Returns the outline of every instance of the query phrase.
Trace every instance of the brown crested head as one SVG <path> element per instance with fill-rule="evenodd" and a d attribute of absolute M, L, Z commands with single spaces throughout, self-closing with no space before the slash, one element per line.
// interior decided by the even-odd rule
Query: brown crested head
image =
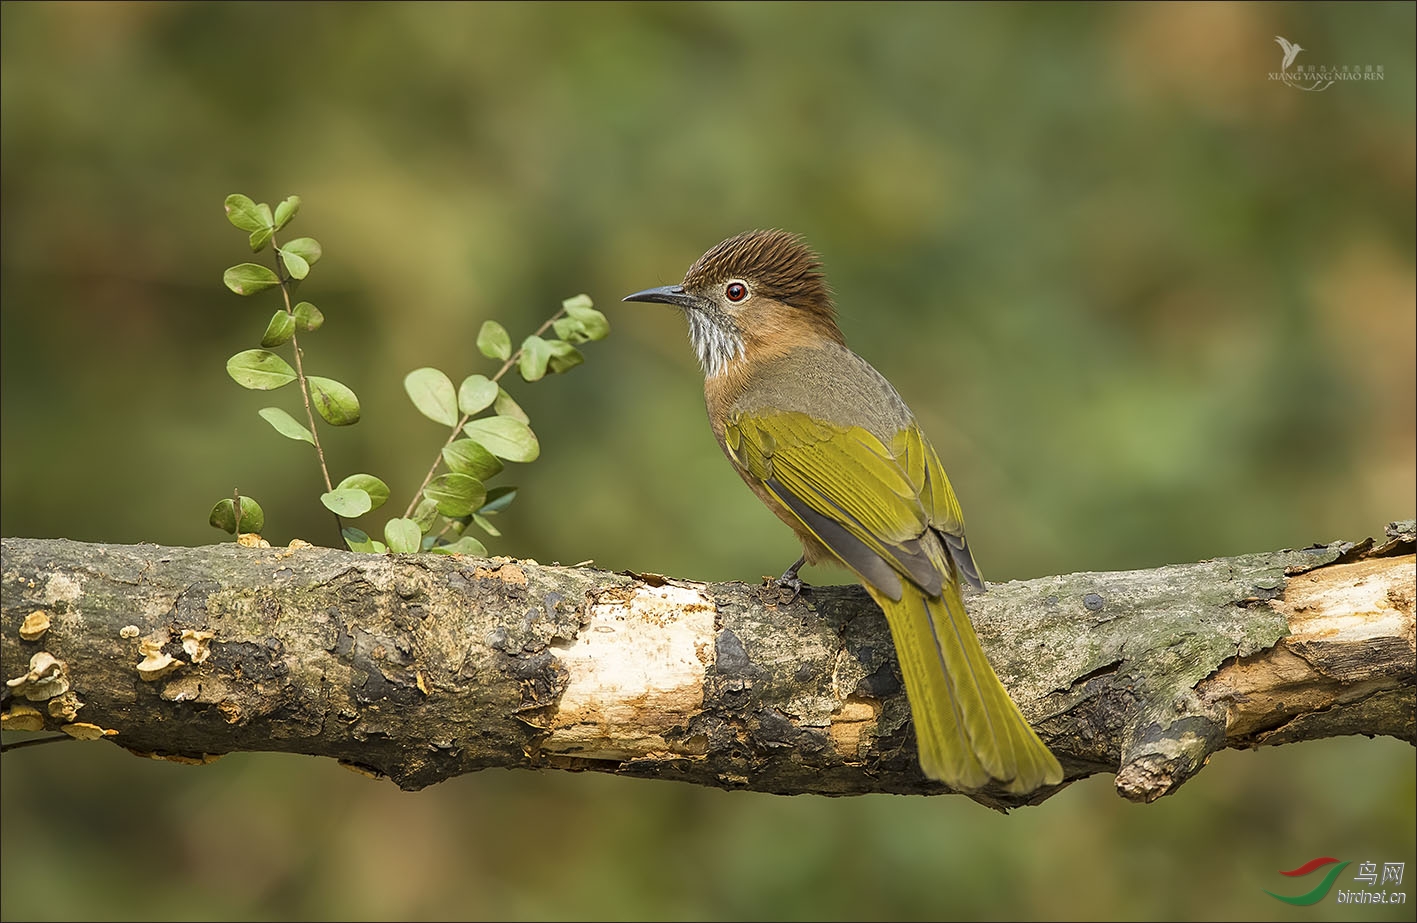
<path fill-rule="evenodd" d="M 713 379 L 741 360 L 767 356 L 825 340 L 845 344 L 835 320 L 835 311 L 818 256 L 797 236 L 781 230 L 754 230 L 726 240 L 711 248 L 689 269 L 682 284 L 648 289 L 625 296 L 625 301 L 667 304 L 684 309 L 691 339 L 706 375 Z"/>
<path fill-rule="evenodd" d="M 747 284 L 754 297 L 762 297 L 803 310 L 819 319 L 835 325 L 835 310 L 830 290 L 827 285 L 820 257 L 798 236 L 782 229 L 748 231 L 720 242 L 701 256 L 686 273 L 683 284 L 689 291 L 705 291 L 724 288 L 735 279 Z"/>

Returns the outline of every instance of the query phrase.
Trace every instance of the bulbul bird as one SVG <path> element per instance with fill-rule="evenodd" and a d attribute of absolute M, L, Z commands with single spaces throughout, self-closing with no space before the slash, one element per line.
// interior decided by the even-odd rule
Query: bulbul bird
<path fill-rule="evenodd" d="M 757 230 L 719 242 L 690 267 L 681 284 L 648 289 L 627 296 L 624 301 L 661 303 L 682 308 L 705 379 L 705 398 L 712 429 L 725 454 L 752 491 L 797 534 L 804 553 L 776 582 L 795 599 L 802 584 L 797 572 L 804 563 L 835 562 L 851 570 L 886 614 L 904 680 L 925 775 L 967 792 L 995 784 L 1017 794 L 1062 781 L 1062 767 L 1025 721 L 984 655 L 960 597 L 960 581 L 984 588 L 966 538 L 960 505 L 937 456 L 906 404 L 883 376 L 846 346 L 818 256 L 798 237 L 780 230 Z"/>

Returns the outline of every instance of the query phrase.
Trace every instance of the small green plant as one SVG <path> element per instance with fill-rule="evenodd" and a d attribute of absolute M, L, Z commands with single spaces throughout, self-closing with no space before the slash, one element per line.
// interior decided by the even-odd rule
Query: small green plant
<path fill-rule="evenodd" d="M 293 238 L 282 246 L 276 237 L 300 211 L 299 196 L 287 198 L 274 208 L 237 193 L 226 198 L 227 220 L 248 234 L 249 247 L 257 254 L 271 245 L 275 268 L 247 261 L 225 270 L 222 281 L 237 295 L 250 296 L 278 287 L 283 303 L 268 323 L 258 349 L 241 350 L 227 361 L 228 375 L 250 390 L 272 391 L 297 382 L 304 409 L 304 423 L 279 407 L 264 407 L 258 412 L 280 435 L 312 445 L 323 481 L 322 504 L 333 513 L 343 540 L 352 551 L 378 553 L 389 551 L 487 554 L 483 543 L 465 531 L 472 524 L 490 536 L 501 535 L 489 518 L 505 510 L 518 493 L 515 486 L 486 487 L 486 482 L 503 472 L 503 461 L 527 463 L 539 457 L 540 447 L 526 414 L 500 383 L 513 367 L 527 383 L 570 370 L 585 360 L 577 345 L 608 336 L 609 323 L 584 294 L 569 299 L 513 352 L 511 336 L 501 324 L 488 319 L 475 341 L 482 355 L 502 363 L 493 375 L 471 374 L 456 389 L 448 375 L 435 368 L 419 368 L 405 376 L 404 389 L 420 413 L 451 431 L 402 515 L 385 522 L 382 542 L 346 522 L 377 510 L 391 497 L 387 484 L 376 476 L 357 472 L 334 484 L 330 475 L 316 417 L 333 427 L 352 425 L 361 420 L 360 402 L 352 389 L 333 379 L 307 374 L 299 336 L 319 330 L 325 315 L 309 301 L 295 301 L 293 293 L 323 253 L 314 237 Z M 254 499 L 238 494 L 215 504 L 209 523 L 232 534 L 264 529 L 265 513 Z M 294 365 L 272 350 L 288 346 Z"/>

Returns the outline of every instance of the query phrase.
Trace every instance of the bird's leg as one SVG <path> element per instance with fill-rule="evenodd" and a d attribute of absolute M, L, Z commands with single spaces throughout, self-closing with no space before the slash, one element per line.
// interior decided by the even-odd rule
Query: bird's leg
<path fill-rule="evenodd" d="M 799 569 L 805 564 L 805 553 L 779 577 L 774 581 L 779 590 L 790 590 L 791 594 L 785 602 L 789 605 L 793 604 L 800 594 L 804 585 L 798 574 Z"/>

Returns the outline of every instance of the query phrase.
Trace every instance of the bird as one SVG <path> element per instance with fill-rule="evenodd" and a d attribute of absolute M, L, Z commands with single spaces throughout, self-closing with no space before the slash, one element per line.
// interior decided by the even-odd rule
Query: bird
<path fill-rule="evenodd" d="M 1063 781 L 1061 765 L 1025 720 L 986 658 L 963 604 L 960 582 L 985 589 L 965 534 L 962 509 L 937 455 L 908 406 L 882 374 L 846 346 L 820 257 L 798 235 L 774 229 L 747 231 L 714 245 L 690 266 L 681 283 L 637 291 L 623 300 L 680 307 L 687 319 L 690 340 L 703 371 L 706 408 L 717 443 L 748 487 L 801 540 L 802 556 L 775 581 L 793 603 L 803 585 L 797 571 L 805 564 L 835 563 L 849 568 L 884 612 L 892 636 L 913 719 L 920 767 L 926 776 L 958 791 L 971 792 L 992 786 L 1021 794 Z"/>
<path fill-rule="evenodd" d="M 1275 42 L 1281 46 L 1283 53 L 1283 57 L 1281 71 L 1287 71 L 1297 56 L 1303 49 L 1298 43 L 1293 43 L 1281 36 L 1275 36 Z"/>

